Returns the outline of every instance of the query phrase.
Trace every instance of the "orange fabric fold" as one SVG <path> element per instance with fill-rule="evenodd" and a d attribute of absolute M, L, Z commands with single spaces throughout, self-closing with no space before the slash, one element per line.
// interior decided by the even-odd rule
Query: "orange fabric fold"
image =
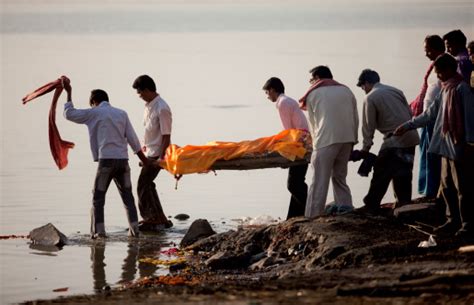
<path fill-rule="evenodd" d="M 298 129 L 285 130 L 274 136 L 260 138 L 252 141 L 232 142 L 213 142 L 200 146 L 189 145 L 182 147 L 173 144 L 168 147 L 164 160 L 160 161 L 160 166 L 175 176 L 186 174 L 208 172 L 216 160 L 229 160 L 237 158 L 265 153 L 277 152 L 288 160 L 293 161 L 297 158 L 304 158 L 306 152 L 305 141 L 310 141 L 311 137 L 307 131 Z"/>
<path fill-rule="evenodd" d="M 55 90 L 50 108 L 49 115 L 48 128 L 50 148 L 53 158 L 55 162 L 60 170 L 66 167 L 68 163 L 68 158 L 67 158 L 69 149 L 74 148 L 74 143 L 67 141 L 62 140 L 55 122 L 56 114 L 56 108 L 57 102 L 60 96 L 63 89 L 62 84 L 62 79 L 68 79 L 63 76 L 62 77 L 43 86 L 37 89 L 31 93 L 25 96 L 22 100 L 24 104 L 38 97 L 46 94 L 54 90 Z"/>

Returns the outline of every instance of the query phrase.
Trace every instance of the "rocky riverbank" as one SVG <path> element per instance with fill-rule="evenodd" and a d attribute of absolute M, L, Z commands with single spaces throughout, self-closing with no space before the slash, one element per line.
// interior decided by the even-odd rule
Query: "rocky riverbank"
<path fill-rule="evenodd" d="M 91 296 L 77 296 L 45 301 L 36 301 L 28 304 L 149 304 L 153 303 L 172 304 L 302 304 L 308 303 L 327 304 L 474 304 L 474 252 L 459 250 L 467 241 L 435 237 L 436 246 L 425 248 L 419 246 L 420 242 L 429 240 L 428 227 L 415 224 L 407 225 L 392 217 L 369 216 L 356 211 L 343 215 L 322 217 L 312 220 L 297 218 L 274 225 L 241 229 L 213 235 L 200 240 L 186 248 L 186 252 L 172 265 L 168 276 L 142 279 L 134 283 L 130 283 L 119 289 L 115 289 Z"/>

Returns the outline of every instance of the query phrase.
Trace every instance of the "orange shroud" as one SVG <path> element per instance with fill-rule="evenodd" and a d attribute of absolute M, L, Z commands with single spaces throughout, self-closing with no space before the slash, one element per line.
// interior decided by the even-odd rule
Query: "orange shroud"
<path fill-rule="evenodd" d="M 276 152 L 287 159 L 293 161 L 297 158 L 304 158 L 306 151 L 304 139 L 308 134 L 306 130 L 292 129 L 283 131 L 276 135 L 257 139 L 252 141 L 232 142 L 213 142 L 200 146 L 189 145 L 182 147 L 172 144 L 167 148 L 165 159 L 160 162 L 160 166 L 175 176 L 179 176 L 185 174 L 208 172 L 216 160 L 229 160 L 239 158 L 244 156 Z"/>
<path fill-rule="evenodd" d="M 53 158 L 59 169 L 62 169 L 66 167 L 68 163 L 67 154 L 68 156 L 68 150 L 74 147 L 74 143 L 67 141 L 62 140 L 55 122 L 56 110 L 57 102 L 61 93 L 63 89 L 62 84 L 62 79 L 68 80 L 64 75 L 62 77 L 39 88 L 27 95 L 22 99 L 23 103 L 24 104 L 40 96 L 47 94 L 55 89 L 49 113 L 49 121 L 48 123 L 50 148 Z"/>

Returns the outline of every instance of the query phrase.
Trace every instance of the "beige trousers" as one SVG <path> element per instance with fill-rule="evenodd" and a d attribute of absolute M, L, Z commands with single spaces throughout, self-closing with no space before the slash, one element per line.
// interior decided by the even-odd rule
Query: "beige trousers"
<path fill-rule="evenodd" d="M 311 165 L 314 172 L 312 182 L 309 189 L 308 194 L 305 213 L 305 217 L 313 218 L 324 214 L 324 210 L 326 202 L 330 179 L 333 185 L 334 199 L 337 205 L 343 205 L 352 206 L 352 198 L 350 190 L 346 182 L 347 170 L 347 166 L 351 152 L 353 147 L 353 143 L 338 143 L 313 151 L 311 159 Z"/>

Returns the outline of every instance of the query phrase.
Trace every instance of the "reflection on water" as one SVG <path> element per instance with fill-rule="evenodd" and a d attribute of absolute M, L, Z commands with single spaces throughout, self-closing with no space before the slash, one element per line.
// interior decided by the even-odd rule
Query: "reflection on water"
<path fill-rule="evenodd" d="M 105 268 L 106 264 L 104 263 L 105 257 L 105 243 L 104 246 L 91 246 L 91 254 L 92 268 L 93 282 L 93 286 L 94 290 L 99 291 L 106 286 L 106 279 Z"/>
<path fill-rule="evenodd" d="M 54 253 L 60 251 L 62 248 L 63 247 L 59 247 L 50 245 L 42 245 L 31 243 L 29 247 L 31 248 L 29 249 L 39 250 L 34 252 L 30 252 L 31 254 L 38 255 L 42 255 L 57 256 L 57 253 Z"/>
<path fill-rule="evenodd" d="M 161 246 L 155 243 L 144 242 L 137 240 L 128 242 L 126 252 L 123 259 L 121 267 L 121 273 L 119 279 L 111 283 L 107 282 L 106 272 L 105 253 L 107 243 L 105 240 L 93 243 L 90 247 L 91 252 L 90 256 L 93 281 L 93 287 L 94 291 L 99 292 L 103 291 L 104 287 L 108 287 L 120 284 L 124 284 L 132 282 L 137 279 L 152 276 L 158 273 L 165 274 L 168 272 L 164 269 L 159 269 L 156 265 L 147 263 L 140 262 L 139 260 L 143 258 L 154 258 L 160 256 Z"/>

